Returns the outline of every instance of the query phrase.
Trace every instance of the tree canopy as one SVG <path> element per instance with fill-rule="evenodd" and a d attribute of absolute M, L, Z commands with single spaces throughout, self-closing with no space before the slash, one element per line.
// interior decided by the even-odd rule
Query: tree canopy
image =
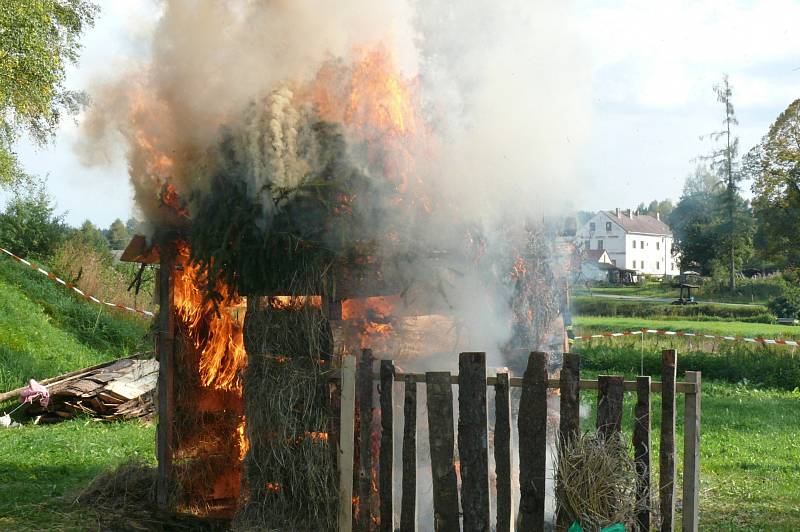
<path fill-rule="evenodd" d="M 67 64 L 76 63 L 80 49 L 79 38 L 85 29 L 93 24 L 98 8 L 88 0 L 1 0 L 0 5 L 0 185 L 18 180 L 24 175 L 12 150 L 12 144 L 22 131 L 27 132 L 36 142 L 45 142 L 54 131 L 64 113 L 74 112 L 83 100 L 82 93 L 68 90 L 64 84 Z"/>
<path fill-rule="evenodd" d="M 762 254 L 782 266 L 800 267 L 800 182 L 800 98 L 791 103 L 777 118 L 759 144 L 750 150 L 745 159 L 745 171 L 753 180 L 753 209 L 758 222 L 756 241 Z"/>

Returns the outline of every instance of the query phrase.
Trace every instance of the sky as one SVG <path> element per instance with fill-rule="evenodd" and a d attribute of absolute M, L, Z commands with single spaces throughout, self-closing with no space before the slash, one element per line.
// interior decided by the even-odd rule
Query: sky
<path fill-rule="evenodd" d="M 574 150 L 580 174 L 571 208 L 583 210 L 626 208 L 656 199 L 679 199 L 685 178 L 698 163 L 697 159 L 715 148 L 712 140 L 699 138 L 720 128 L 724 113 L 712 89 L 728 73 L 739 123 L 736 133 L 743 153 L 757 143 L 780 112 L 800 95 L 800 40 L 794 30 L 800 17 L 800 1 L 777 0 L 740 2 L 638 2 L 585 0 L 570 3 L 575 32 L 563 38 L 577 39 L 582 55 L 575 64 L 563 67 L 587 69 L 592 98 L 585 142 Z M 112 154 L 104 166 L 85 167 L 73 148 L 80 134 L 80 116 L 63 121 L 50 145 L 39 147 L 22 138 L 16 147 L 24 168 L 30 173 L 45 176 L 59 212 L 65 212 L 68 224 L 78 225 L 87 219 L 102 227 L 135 214 L 123 148 Z M 86 32 L 81 62 L 68 70 L 67 87 L 90 92 L 95 81 L 112 76 L 115 70 L 147 60 L 149 36 L 160 12 L 153 0 L 100 0 L 102 10 L 94 28 Z"/>

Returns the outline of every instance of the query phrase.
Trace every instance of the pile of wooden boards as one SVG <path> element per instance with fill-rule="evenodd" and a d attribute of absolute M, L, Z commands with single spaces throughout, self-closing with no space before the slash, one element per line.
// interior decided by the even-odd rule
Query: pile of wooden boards
<path fill-rule="evenodd" d="M 84 413 L 100 419 L 111 420 L 142 418 L 148 419 L 154 415 L 154 399 L 159 367 L 158 361 L 150 359 L 125 358 L 46 380 L 41 383 L 47 387 L 50 393 L 50 401 L 46 409 L 37 402 L 27 408 L 27 414 L 36 418 L 38 423 L 51 423 L 74 417 L 77 413 Z"/>

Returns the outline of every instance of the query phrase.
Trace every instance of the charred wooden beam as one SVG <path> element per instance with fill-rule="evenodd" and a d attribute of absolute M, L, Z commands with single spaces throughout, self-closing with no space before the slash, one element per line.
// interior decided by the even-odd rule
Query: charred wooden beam
<path fill-rule="evenodd" d="M 458 442 L 461 478 L 461 498 L 463 510 L 463 526 L 465 530 L 488 531 L 490 526 L 488 463 L 488 445 L 486 388 L 486 375 L 485 352 L 461 353 L 459 361 L 459 395 Z"/>

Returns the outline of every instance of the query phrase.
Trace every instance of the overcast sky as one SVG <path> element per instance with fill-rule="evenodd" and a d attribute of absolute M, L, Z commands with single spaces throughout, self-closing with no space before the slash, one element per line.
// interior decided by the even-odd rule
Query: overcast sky
<path fill-rule="evenodd" d="M 743 153 L 758 141 L 777 115 L 800 95 L 800 41 L 795 28 L 800 16 L 800 1 L 777 0 L 742 2 L 629 2 L 588 0 L 574 3 L 574 15 L 585 54 L 584 68 L 590 68 L 593 98 L 586 144 L 578 151 L 583 186 L 574 192 L 574 208 L 586 210 L 625 208 L 655 199 L 678 199 L 686 176 L 696 165 L 695 158 L 712 150 L 713 144 L 698 137 L 719 128 L 723 115 L 712 88 L 727 72 L 734 91 L 734 103 L 740 124 L 738 132 Z M 67 221 L 75 226 L 87 218 L 104 227 L 116 218 L 126 219 L 134 213 L 125 159 L 121 149 L 104 168 L 82 166 L 72 149 L 79 131 L 73 120 L 65 120 L 52 144 L 41 149 L 23 141 L 16 147 L 27 172 L 48 176 L 48 184 L 60 211 L 67 211 Z M 105 0 L 96 26 L 85 35 L 82 62 L 68 73 L 68 87 L 90 91 L 92 80 L 109 75 L 114 69 L 146 59 L 148 37 L 159 11 L 150 0 Z"/>

